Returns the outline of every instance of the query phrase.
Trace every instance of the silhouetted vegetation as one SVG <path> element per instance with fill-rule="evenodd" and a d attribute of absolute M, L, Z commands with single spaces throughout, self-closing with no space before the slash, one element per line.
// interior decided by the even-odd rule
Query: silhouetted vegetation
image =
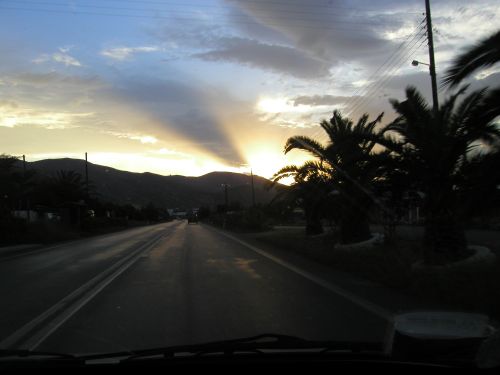
<path fill-rule="evenodd" d="M 87 186 L 81 174 L 71 170 L 61 170 L 53 175 L 41 175 L 32 170 L 24 170 L 22 163 L 18 158 L 8 155 L 0 155 L 0 162 L 0 244 L 9 244 L 33 242 L 45 243 L 73 239 L 83 236 L 123 229 L 132 226 L 153 223 L 170 219 L 167 210 L 157 207 L 152 203 L 142 207 L 136 207 L 129 204 L 121 205 L 100 200 L 92 184 Z"/>
<path fill-rule="evenodd" d="M 370 219 L 375 216 L 385 225 L 384 233 L 389 244 L 394 238 L 394 226 L 406 212 L 416 204 L 424 218 L 425 234 L 421 253 L 425 264 L 445 264 L 463 259 L 471 254 L 465 236 L 465 225 L 474 222 L 473 217 L 494 216 L 499 207 L 500 167 L 500 130 L 497 121 L 500 111 L 500 88 L 479 90 L 465 95 L 467 86 L 451 94 L 438 108 L 430 108 L 421 94 L 414 87 L 407 87 L 405 101 L 390 100 L 398 118 L 384 126 L 380 125 L 383 113 L 370 123 L 367 115 L 363 115 L 356 124 L 336 110 L 329 121 L 322 121 L 320 125 L 329 138 L 325 145 L 306 136 L 292 136 L 285 144 L 285 153 L 297 149 L 309 153 L 314 159 L 301 166 L 292 165 L 282 168 L 273 177 L 274 183 L 291 176 L 294 181 L 290 187 L 282 189 L 276 199 L 304 209 L 307 234 L 319 234 L 323 232 L 322 224 L 326 218 L 339 223 L 339 242 L 344 243 L 358 243 L 370 238 Z M 455 64 L 448 72 L 444 82 L 453 87 L 478 68 L 488 66 L 500 61 L 498 53 L 498 38 L 500 34 L 496 33 L 476 47 L 458 57 Z"/>

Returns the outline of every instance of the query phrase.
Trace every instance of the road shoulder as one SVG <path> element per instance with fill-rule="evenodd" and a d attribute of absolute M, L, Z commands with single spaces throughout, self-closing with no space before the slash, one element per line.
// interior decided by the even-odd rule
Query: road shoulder
<path fill-rule="evenodd" d="M 406 295 L 398 291 L 369 280 L 364 279 L 335 269 L 329 266 L 307 258 L 296 253 L 285 251 L 261 242 L 257 240 L 250 234 L 243 234 L 226 231 L 207 225 L 210 229 L 227 235 L 236 238 L 240 244 L 246 245 L 249 248 L 257 249 L 285 263 L 316 277 L 345 292 L 382 309 L 389 311 L 393 314 L 401 312 L 429 309 L 445 309 L 445 306 L 431 305 L 427 302 L 422 301 L 415 297 Z"/>

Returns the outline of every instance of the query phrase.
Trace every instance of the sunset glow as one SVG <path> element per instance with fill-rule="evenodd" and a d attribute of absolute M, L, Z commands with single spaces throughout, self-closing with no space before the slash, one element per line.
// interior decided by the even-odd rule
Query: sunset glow
<path fill-rule="evenodd" d="M 355 15 L 345 5 L 336 9 L 337 1 L 315 8 L 305 1 L 294 3 L 294 12 L 304 19 L 302 27 L 265 2 L 208 0 L 204 1 L 190 0 L 184 4 L 134 2 L 127 11 L 111 1 L 106 12 L 101 12 L 102 2 L 95 0 L 48 4 L 34 0 L 32 10 L 15 7 L 1 10 L 0 21 L 7 32 L 0 35 L 0 153 L 26 156 L 29 161 L 49 155 L 54 158 L 81 157 L 88 151 L 90 161 L 125 170 L 194 176 L 216 170 L 239 171 L 244 166 L 250 166 L 256 174 L 269 178 L 283 166 L 303 162 L 308 157 L 300 153 L 282 154 L 287 137 L 300 134 L 316 137 L 321 134 L 318 123 L 338 108 L 355 118 L 366 111 L 372 115 L 385 111 L 387 121 L 392 114 L 388 98 L 402 98 L 406 84 L 415 85 L 426 97 L 431 96 L 427 69 L 411 67 L 412 58 L 426 61 L 426 45 L 417 45 L 400 58 L 399 64 L 379 78 L 372 76 L 389 56 L 401 50 L 401 44 L 421 24 L 421 1 L 400 2 L 379 1 L 375 10 L 369 1 L 359 1 Z M 436 56 L 439 76 L 449 64 L 454 52 L 492 31 L 495 25 L 489 20 L 500 18 L 500 11 L 495 1 L 484 0 L 478 5 L 470 4 L 459 12 L 451 0 L 435 4 Z M 491 69 L 474 78 L 484 86 L 500 81 L 500 71 Z M 183 21 L 179 18 L 184 6 L 193 16 Z M 336 25 L 337 17 L 347 24 Z M 457 44 L 450 49 L 451 38 Z M 372 10 L 363 12 L 364 5 Z"/>

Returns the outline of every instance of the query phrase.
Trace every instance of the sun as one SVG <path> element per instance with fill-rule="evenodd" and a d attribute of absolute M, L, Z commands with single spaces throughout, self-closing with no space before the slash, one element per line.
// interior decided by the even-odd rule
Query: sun
<path fill-rule="evenodd" d="M 256 174 L 266 178 L 271 178 L 277 171 L 283 167 L 285 162 L 283 156 L 278 153 L 280 152 L 272 152 L 268 150 L 261 150 L 249 155 L 248 160 L 248 167 L 252 169 L 254 174 Z"/>
<path fill-rule="evenodd" d="M 249 173 L 252 169 L 253 174 L 270 179 L 271 179 L 274 174 L 284 167 L 291 164 L 300 164 L 303 162 L 303 158 L 291 160 L 289 156 L 279 152 L 279 149 L 277 150 L 263 148 L 259 148 L 249 153 L 247 157 L 247 164 L 242 168 L 244 173 Z M 279 181 L 281 184 L 289 185 L 293 182 L 293 178 L 287 178 Z"/>

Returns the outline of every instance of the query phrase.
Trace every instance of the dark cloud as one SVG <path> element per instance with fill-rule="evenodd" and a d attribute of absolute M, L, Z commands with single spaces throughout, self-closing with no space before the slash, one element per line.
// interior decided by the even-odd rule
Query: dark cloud
<path fill-rule="evenodd" d="M 191 140 L 199 147 L 228 162 L 237 163 L 241 161 L 241 157 L 235 149 L 214 112 L 214 100 L 222 106 L 225 100 L 230 100 L 225 93 L 207 88 L 200 88 L 183 82 L 172 80 L 163 80 L 141 77 L 121 81 L 121 85 L 110 89 L 109 96 L 118 97 L 120 101 L 125 101 L 136 107 L 141 109 L 160 122 L 168 129 Z"/>
<path fill-rule="evenodd" d="M 274 2 L 247 2 L 234 0 L 227 2 L 239 7 L 247 14 L 252 16 L 257 21 L 281 33 L 293 42 L 294 48 L 334 64 L 342 60 L 352 60 L 370 58 L 370 54 L 383 52 L 393 45 L 379 35 L 384 31 L 394 29 L 402 25 L 402 19 L 394 14 L 388 15 L 386 11 L 379 14 L 353 11 L 352 7 L 346 7 L 346 3 L 339 1 L 320 2 L 316 1 L 292 2 L 290 7 L 279 6 Z"/>
<path fill-rule="evenodd" d="M 230 6 L 228 9 L 228 22 L 239 35 L 240 36 L 258 40 L 264 43 L 271 44 L 289 45 L 292 41 L 282 33 L 264 24 L 253 17 L 248 15 L 238 6 Z"/>
<path fill-rule="evenodd" d="M 202 19 L 180 26 L 175 19 L 154 34 L 167 44 L 170 51 L 183 50 L 186 55 L 210 61 L 228 61 L 302 79 L 329 78 L 330 68 L 338 64 L 347 62 L 360 64 L 369 70 L 382 62 L 391 53 L 395 50 L 397 43 L 386 40 L 382 35 L 386 31 L 395 31 L 406 23 L 409 16 L 405 13 L 398 13 L 399 9 L 403 12 L 405 7 L 395 1 L 384 1 L 380 12 L 366 12 L 354 11 L 341 1 L 294 1 L 289 4 L 260 1 L 226 1 L 229 6 L 222 24 L 217 23 L 218 19 L 209 20 Z M 363 9 L 363 4 L 358 4 L 359 8 Z"/>
<path fill-rule="evenodd" d="M 295 98 L 291 99 L 294 106 L 302 105 L 317 106 L 327 106 L 327 105 L 331 106 L 341 104 L 351 100 L 359 99 L 359 96 L 346 96 L 324 95 L 315 95 L 311 96 L 299 96 Z"/>
<path fill-rule="evenodd" d="M 222 46 L 221 48 L 209 52 L 194 54 L 195 57 L 210 61 L 229 61 L 236 62 L 250 66 L 268 70 L 278 73 L 286 74 L 303 79 L 313 79 L 329 76 L 329 63 L 307 55 L 293 48 L 285 46 L 264 44 L 255 40 L 239 38 L 226 38 L 220 41 Z"/>

